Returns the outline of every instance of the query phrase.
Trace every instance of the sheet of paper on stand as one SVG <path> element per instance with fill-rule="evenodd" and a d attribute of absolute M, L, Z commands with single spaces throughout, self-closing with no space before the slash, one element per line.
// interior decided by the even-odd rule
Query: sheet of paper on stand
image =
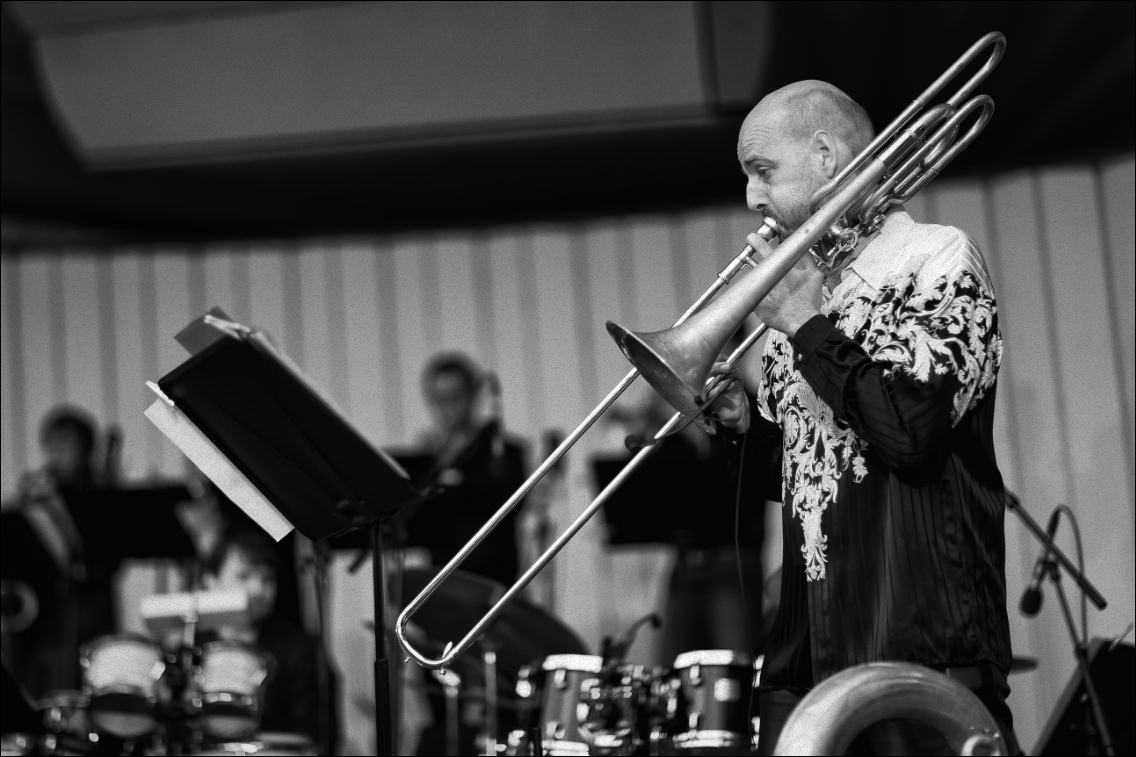
<path fill-rule="evenodd" d="M 147 385 L 160 397 L 144 413 L 225 495 L 278 542 L 293 529 L 293 525 L 257 488 L 169 399 L 156 384 L 147 381 Z"/>

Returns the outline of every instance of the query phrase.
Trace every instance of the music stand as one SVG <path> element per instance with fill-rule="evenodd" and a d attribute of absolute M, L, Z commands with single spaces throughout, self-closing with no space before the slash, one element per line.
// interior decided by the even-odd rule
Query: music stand
<path fill-rule="evenodd" d="M 193 355 L 151 387 L 160 397 L 145 414 L 236 504 L 278 541 L 293 528 L 316 543 L 353 531 L 369 528 L 372 542 L 374 610 L 376 631 L 375 683 L 376 731 L 379 755 L 393 754 L 390 691 L 384 618 L 381 519 L 424 497 L 412 486 L 408 475 L 393 459 L 371 445 L 352 425 L 334 403 L 261 333 L 233 322 L 216 309 L 184 329 L 177 338 Z"/>

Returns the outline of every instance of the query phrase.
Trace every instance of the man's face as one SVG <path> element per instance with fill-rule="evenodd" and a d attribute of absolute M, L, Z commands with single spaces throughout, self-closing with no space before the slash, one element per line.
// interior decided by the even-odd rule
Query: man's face
<path fill-rule="evenodd" d="M 471 423 L 473 408 L 473 392 L 463 375 L 453 372 L 442 372 L 427 381 L 425 388 L 426 401 L 437 426 L 444 432 L 449 432 L 466 427 Z"/>
<path fill-rule="evenodd" d="M 248 596 L 250 618 L 253 623 L 263 621 L 273 612 L 277 591 L 277 582 L 274 570 L 267 566 L 251 564 L 240 550 L 230 549 L 219 569 L 218 573 L 210 588 L 222 590 L 237 590 L 245 592 Z"/>
<path fill-rule="evenodd" d="M 739 134 L 738 157 L 747 179 L 746 199 L 748 207 L 776 220 L 786 235 L 800 227 L 809 216 L 809 200 L 827 179 L 808 141 L 798 138 L 776 109 L 759 105 L 746 119 Z"/>
<path fill-rule="evenodd" d="M 42 445 L 46 460 L 46 467 L 58 482 L 65 484 L 81 479 L 84 472 L 89 463 L 90 452 L 86 447 L 80 434 L 72 429 L 65 427 L 48 431 L 43 438 Z"/>

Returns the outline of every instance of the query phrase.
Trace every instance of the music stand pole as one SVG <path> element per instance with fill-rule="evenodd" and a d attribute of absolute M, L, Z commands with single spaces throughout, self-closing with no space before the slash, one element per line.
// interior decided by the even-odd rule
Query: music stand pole
<path fill-rule="evenodd" d="M 385 617 L 385 605 L 383 601 L 384 573 L 384 564 L 382 548 L 382 537 L 380 521 L 375 521 L 371 526 L 371 536 L 373 553 L 373 582 L 375 637 L 374 688 L 376 710 L 376 728 L 377 754 L 381 757 L 388 757 L 394 754 L 391 723 L 391 698 Z"/>

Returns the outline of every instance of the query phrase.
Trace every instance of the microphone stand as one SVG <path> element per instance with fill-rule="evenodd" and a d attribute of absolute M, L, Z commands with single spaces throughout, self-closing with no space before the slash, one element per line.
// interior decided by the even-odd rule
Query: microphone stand
<path fill-rule="evenodd" d="M 1048 555 L 1043 567 L 1046 575 L 1053 583 L 1057 591 L 1065 620 L 1073 643 L 1078 666 L 1090 702 L 1091 720 L 1096 729 L 1105 755 L 1115 755 L 1112 738 L 1090 670 L 1087 643 L 1078 636 L 1060 576 L 1059 563 L 1074 580 L 1084 593 L 1099 610 L 1107 607 L 1107 601 L 1090 581 L 1064 553 L 1024 508 L 1017 496 L 1006 490 L 1006 505 L 1026 526 L 1043 545 Z"/>
<path fill-rule="evenodd" d="M 326 603 L 327 575 L 329 548 L 326 542 L 312 542 L 314 553 L 312 571 L 318 622 L 318 644 L 316 656 L 317 671 L 318 733 L 318 745 L 321 754 L 329 755 L 333 753 L 334 746 L 331 742 L 330 704 L 331 700 L 330 683 L 327 658 L 327 626 L 326 615 L 328 608 Z"/>

